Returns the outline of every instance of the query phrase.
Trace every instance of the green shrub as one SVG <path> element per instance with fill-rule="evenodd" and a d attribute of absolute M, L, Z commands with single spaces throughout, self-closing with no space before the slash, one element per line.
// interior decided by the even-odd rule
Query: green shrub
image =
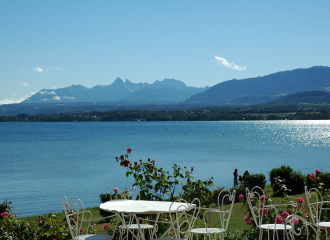
<path fill-rule="evenodd" d="M 266 178 L 264 174 L 253 174 L 245 176 L 244 182 L 244 186 L 249 189 L 251 189 L 255 186 L 259 186 L 260 188 L 264 189 L 266 184 Z"/>
<path fill-rule="evenodd" d="M 293 171 L 291 175 L 290 181 L 290 185 L 287 187 L 292 190 L 292 194 L 298 194 L 304 192 L 305 180 L 305 176 L 299 171 Z"/>
<path fill-rule="evenodd" d="M 279 178 L 283 181 L 287 188 L 291 190 L 291 194 L 298 194 L 303 192 L 304 190 L 305 182 L 305 178 L 303 174 L 299 171 L 293 171 L 292 167 L 285 165 L 283 165 L 279 168 L 273 168 L 269 173 L 270 180 L 272 189 L 273 189 L 275 195 L 280 196 L 282 193 L 280 185 L 278 181 L 278 177 Z"/>
<path fill-rule="evenodd" d="M 323 187 L 326 189 L 330 189 L 330 172 L 320 172 L 318 176 L 319 176 L 320 180 L 324 185 Z"/>

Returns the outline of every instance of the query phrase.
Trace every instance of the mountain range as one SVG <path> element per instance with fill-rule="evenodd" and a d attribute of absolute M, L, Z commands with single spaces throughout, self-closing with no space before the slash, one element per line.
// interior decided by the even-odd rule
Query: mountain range
<path fill-rule="evenodd" d="M 124 82 L 118 77 L 111 85 L 100 85 L 90 88 L 85 87 L 81 85 L 73 85 L 69 87 L 61 88 L 55 90 L 51 89 L 42 89 L 21 103 L 63 103 L 86 102 L 104 102 L 127 101 L 136 103 L 137 102 L 162 103 L 176 103 L 181 102 L 193 95 L 199 93 L 208 89 L 209 87 L 200 88 L 194 87 L 187 87 L 186 84 L 181 81 L 173 79 L 165 79 L 161 81 L 156 80 L 153 84 L 143 83 L 133 83 L 128 80 Z"/>
<path fill-rule="evenodd" d="M 321 104 L 320 106 L 326 107 L 325 103 L 330 103 L 330 67 L 318 66 L 305 69 L 299 69 L 274 73 L 266 76 L 239 80 L 234 79 L 219 83 L 214 86 L 205 88 L 187 87 L 185 83 L 174 79 L 165 79 L 162 81 L 156 81 L 152 84 L 144 83 L 133 83 L 128 80 L 124 82 L 118 77 L 111 85 L 104 86 L 100 85 L 92 88 L 88 88 L 78 85 L 57 89 L 44 89 L 39 91 L 29 98 L 18 104 L 9 104 L 0 106 L 0 115 L 11 115 L 21 113 L 34 114 L 54 114 L 93 111 L 106 111 L 132 109 L 161 110 L 180 109 L 188 109 L 206 106 L 231 106 L 235 105 L 239 106 L 262 105 L 263 108 L 279 106 L 306 104 Z"/>
<path fill-rule="evenodd" d="M 330 67 L 318 66 L 317 66 L 306 69 L 295 69 L 295 70 L 279 72 L 261 77 L 251 78 L 240 80 L 235 79 L 219 83 L 203 92 L 194 95 L 183 102 L 184 104 L 197 105 L 250 105 L 268 102 L 280 97 L 299 92 L 316 90 L 323 91 L 330 91 Z"/>

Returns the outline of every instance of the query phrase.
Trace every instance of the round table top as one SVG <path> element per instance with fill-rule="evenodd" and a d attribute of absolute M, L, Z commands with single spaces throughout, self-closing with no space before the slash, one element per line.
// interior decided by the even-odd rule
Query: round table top
<path fill-rule="evenodd" d="M 164 213 L 168 213 L 171 207 L 171 212 L 183 211 L 190 210 L 196 206 L 193 204 L 181 202 L 177 202 L 157 201 L 135 200 L 113 200 L 101 204 L 100 209 L 110 212 L 131 213 L 151 214 Z"/>

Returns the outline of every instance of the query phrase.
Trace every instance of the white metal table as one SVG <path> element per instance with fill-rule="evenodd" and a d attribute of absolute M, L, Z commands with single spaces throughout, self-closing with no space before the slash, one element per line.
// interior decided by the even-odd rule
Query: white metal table
<path fill-rule="evenodd" d="M 160 214 L 165 213 L 172 213 L 184 211 L 188 211 L 196 207 L 194 204 L 187 203 L 181 202 L 154 201 L 138 200 L 113 200 L 101 204 L 100 209 L 110 212 L 117 213 L 121 221 L 125 224 L 124 214 L 132 214 L 136 220 L 142 239 L 144 240 L 144 236 L 138 219 L 137 214 L 158 214 L 155 221 L 155 225 L 157 222 Z M 151 235 L 153 236 L 155 235 L 156 227 Z M 136 239 L 137 237 L 131 232 Z"/>

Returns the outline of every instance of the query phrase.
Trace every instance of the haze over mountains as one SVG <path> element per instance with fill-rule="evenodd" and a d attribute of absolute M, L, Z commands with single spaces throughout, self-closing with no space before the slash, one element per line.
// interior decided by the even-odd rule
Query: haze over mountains
<path fill-rule="evenodd" d="M 124 82 L 118 77 L 111 85 L 99 85 L 92 88 L 87 88 L 81 85 L 73 85 L 69 87 L 54 90 L 50 89 L 45 89 L 38 91 L 38 92 L 22 102 L 23 103 L 55 103 L 94 102 L 106 102 L 123 101 L 138 102 L 161 103 L 176 103 L 181 102 L 193 95 L 202 92 L 210 87 L 199 88 L 193 87 L 187 87 L 186 84 L 181 81 L 173 79 L 165 79 L 161 81 L 156 80 L 153 84 L 143 83 L 133 83 L 128 80 Z"/>

